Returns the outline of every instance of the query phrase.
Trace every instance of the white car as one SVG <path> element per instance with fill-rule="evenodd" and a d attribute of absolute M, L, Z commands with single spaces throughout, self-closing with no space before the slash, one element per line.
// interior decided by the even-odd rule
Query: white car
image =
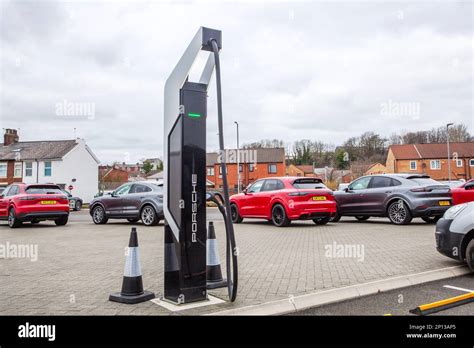
<path fill-rule="evenodd" d="M 456 205 L 447 210 L 442 218 L 437 222 L 435 235 L 436 239 L 436 247 L 439 252 L 446 256 L 464 262 L 465 260 L 471 271 L 474 271 L 474 201 L 462 204 Z"/>

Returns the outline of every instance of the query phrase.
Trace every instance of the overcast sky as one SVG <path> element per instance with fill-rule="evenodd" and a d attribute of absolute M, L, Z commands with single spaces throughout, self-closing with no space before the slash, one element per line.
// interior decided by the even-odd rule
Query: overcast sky
<path fill-rule="evenodd" d="M 473 6 L 471 1 L 459 2 L 272 2 L 265 1 L 213 2 L 188 1 L 158 2 L 33 2 L 1 0 L 1 30 L 0 123 L 2 128 L 20 128 L 20 140 L 73 139 L 75 127 L 78 137 L 84 138 L 102 162 L 122 161 L 133 162 L 145 157 L 162 156 L 163 92 L 164 82 L 199 27 L 204 26 L 223 30 L 223 48 L 221 55 L 226 147 L 236 147 L 235 121 L 240 122 L 240 144 L 266 138 L 279 138 L 289 143 L 304 138 L 338 144 L 369 129 L 388 137 L 392 133 L 443 126 L 448 122 L 464 122 L 474 134 L 473 90 Z M 208 150 L 214 150 L 218 147 L 214 81 L 210 90 L 208 118 Z M 76 115 L 60 111 L 67 101 L 91 110 L 76 110 Z M 198 63 L 192 77 L 200 71 Z"/>

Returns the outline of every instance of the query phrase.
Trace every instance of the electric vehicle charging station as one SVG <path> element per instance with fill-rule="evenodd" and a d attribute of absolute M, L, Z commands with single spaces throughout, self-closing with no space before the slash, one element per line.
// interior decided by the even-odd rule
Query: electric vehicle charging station
<path fill-rule="evenodd" d="M 192 40 L 166 82 L 164 92 L 164 148 L 163 205 L 165 224 L 164 300 L 177 304 L 207 300 L 206 271 L 206 241 L 207 237 L 206 218 L 206 201 L 211 200 L 216 203 L 224 217 L 227 238 L 226 259 L 229 298 L 235 300 L 237 288 L 237 255 L 231 218 L 226 173 L 223 169 L 224 196 L 206 193 L 206 141 L 207 91 L 215 67 L 216 70 L 219 134 L 220 150 L 224 149 L 222 125 L 222 110 L 219 51 L 222 47 L 222 31 L 201 27 Z M 189 82 L 189 74 L 192 66 L 201 51 L 209 51 L 210 53 L 198 82 Z"/>

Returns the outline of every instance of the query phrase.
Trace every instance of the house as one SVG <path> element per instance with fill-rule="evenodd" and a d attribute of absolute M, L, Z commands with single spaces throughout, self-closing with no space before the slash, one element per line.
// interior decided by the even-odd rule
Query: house
<path fill-rule="evenodd" d="M 146 176 L 146 180 L 162 182 L 163 180 L 163 172 L 161 171 Z"/>
<path fill-rule="evenodd" d="M 149 163 L 152 165 L 151 170 L 151 171 L 158 172 L 163 169 L 162 168 L 163 164 L 161 159 L 159 158 L 150 158 L 142 160 L 142 163 L 148 162 Z"/>
<path fill-rule="evenodd" d="M 365 172 L 365 175 L 386 174 L 387 170 L 386 166 L 378 162 L 377 162 L 370 165 Z"/>
<path fill-rule="evenodd" d="M 447 143 L 433 143 L 431 144 L 415 144 L 393 145 L 389 147 L 386 164 L 387 172 L 392 173 L 421 173 L 426 174 L 437 180 L 447 180 L 448 176 Z M 474 142 L 456 142 L 450 143 L 451 161 L 451 179 L 463 179 L 468 180 L 474 177 Z"/>
<path fill-rule="evenodd" d="M 290 164 L 287 168 L 287 175 L 290 176 L 315 177 L 314 169 L 314 165 L 298 165 Z"/>
<path fill-rule="evenodd" d="M 285 159 L 285 152 L 284 148 L 260 148 L 256 149 L 241 149 L 238 153 L 236 149 L 229 149 L 224 152 L 222 156 L 218 153 L 207 153 L 206 159 L 207 173 L 207 180 L 213 183 L 215 188 L 222 188 L 222 176 L 220 162 L 226 163 L 227 174 L 229 189 L 235 192 L 237 191 L 238 176 L 237 173 L 237 155 L 239 160 L 240 182 L 242 188 L 246 188 L 251 183 L 260 178 L 275 176 L 285 176 L 286 172 Z"/>
<path fill-rule="evenodd" d="M 125 183 L 129 182 L 129 171 L 126 170 L 115 165 L 112 166 L 108 165 L 104 165 L 99 167 L 99 172 L 100 190 L 102 191 L 113 190 L 117 188 L 121 185 Z"/>
<path fill-rule="evenodd" d="M 122 163 L 116 163 L 113 165 L 114 167 L 128 172 L 132 174 L 130 175 L 136 174 L 140 174 L 142 169 L 142 164 L 138 163 L 129 164 L 124 162 Z"/>
<path fill-rule="evenodd" d="M 65 140 L 19 141 L 17 130 L 13 129 L 6 129 L 4 135 L 4 141 L 0 146 L 0 185 L 4 186 L 14 182 L 35 183 L 54 183 L 63 188 L 69 189 L 73 194 L 83 199 L 84 203 L 90 202 L 98 190 L 98 169 L 99 161 L 83 139 Z"/>

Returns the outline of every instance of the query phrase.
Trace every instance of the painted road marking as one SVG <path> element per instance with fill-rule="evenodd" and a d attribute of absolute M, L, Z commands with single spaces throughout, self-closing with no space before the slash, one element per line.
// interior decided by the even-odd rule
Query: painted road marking
<path fill-rule="evenodd" d="M 474 290 L 467 289 L 454 286 L 448 285 L 444 285 L 443 287 L 452 289 L 461 291 L 470 293 L 474 292 Z"/>

